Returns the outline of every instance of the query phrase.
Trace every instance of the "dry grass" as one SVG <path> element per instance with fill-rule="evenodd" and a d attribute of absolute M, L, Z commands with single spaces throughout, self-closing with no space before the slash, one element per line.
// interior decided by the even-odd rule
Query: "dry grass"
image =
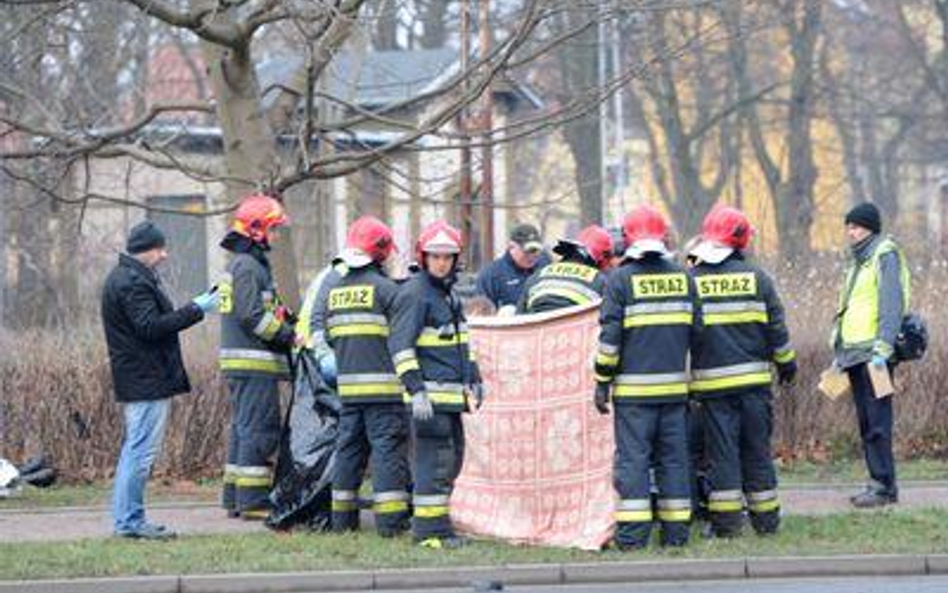
<path fill-rule="evenodd" d="M 71 481 L 93 480 L 110 477 L 121 438 L 121 420 L 112 398 L 109 371 L 100 326 L 59 336 L 33 331 L 25 335 L 0 334 L 0 410 L 0 455 L 19 461 L 40 451 L 47 451 Z M 777 404 L 777 452 L 784 462 L 822 462 L 859 455 L 855 416 L 850 401 L 828 402 L 815 391 L 819 371 L 829 363 L 828 330 L 834 312 L 840 273 L 838 261 L 827 259 L 804 268 L 786 264 L 769 266 L 778 280 L 801 365 L 800 383 L 792 389 L 780 389 Z M 897 373 L 901 393 L 897 395 L 897 447 L 901 457 L 945 457 L 948 452 L 948 409 L 943 398 L 948 382 L 948 349 L 942 337 L 947 316 L 942 301 L 944 287 L 948 287 L 948 263 L 940 261 L 914 269 L 913 309 L 921 312 L 928 321 L 932 340 L 926 360 L 901 367 Z M 164 456 L 155 471 L 159 476 L 197 478 L 216 475 L 221 467 L 227 414 L 225 393 L 216 369 L 216 325 L 206 324 L 185 334 L 185 356 L 194 388 L 190 395 L 176 398 Z"/>

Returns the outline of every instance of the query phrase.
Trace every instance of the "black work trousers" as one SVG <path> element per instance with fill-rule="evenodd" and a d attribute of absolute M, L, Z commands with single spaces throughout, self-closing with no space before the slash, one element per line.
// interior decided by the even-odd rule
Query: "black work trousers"
<path fill-rule="evenodd" d="M 688 542 L 691 504 L 686 411 L 686 403 L 645 403 L 617 402 L 615 406 L 615 436 L 617 451 L 614 468 L 614 486 L 620 498 L 616 512 L 616 525 L 615 544 L 622 549 L 637 549 L 647 546 L 655 519 L 662 525 L 662 545 L 681 546 Z M 653 513 L 650 495 L 649 467 L 653 462 L 655 470 L 655 479 L 658 487 L 657 518 Z"/>
<path fill-rule="evenodd" d="M 409 474 L 407 456 L 408 430 L 408 413 L 403 403 L 368 404 L 355 404 L 344 402 L 342 407 L 332 484 L 332 526 L 334 531 L 358 530 L 359 526 L 359 511 L 357 498 L 367 464 L 370 463 L 373 489 L 373 508 L 378 533 L 383 536 L 393 536 L 408 529 L 409 523 L 408 492 Z"/>
<path fill-rule="evenodd" d="M 863 452 L 870 477 L 885 494 L 895 494 L 897 489 L 895 466 L 893 451 L 893 407 L 892 396 L 876 399 L 866 363 L 847 369 L 853 393 L 853 399 L 856 409 Z"/>
<path fill-rule="evenodd" d="M 775 533 L 779 527 L 780 515 L 776 473 L 772 457 L 771 440 L 773 428 L 772 394 L 768 387 L 755 387 L 703 400 L 706 435 L 710 467 L 709 476 L 711 490 L 708 503 L 713 531 L 718 536 L 729 537 L 739 535 L 742 527 L 745 497 L 752 526 L 760 534 Z"/>
<path fill-rule="evenodd" d="M 431 419 L 424 421 L 413 420 L 414 454 L 413 531 L 413 536 L 418 542 L 430 538 L 442 538 L 455 536 L 450 517 L 449 499 L 463 463 L 465 439 L 462 418 L 459 412 L 436 412 Z"/>
<path fill-rule="evenodd" d="M 275 377 L 260 376 L 227 377 L 227 385 L 229 393 L 230 420 L 222 502 L 224 507 L 230 511 L 245 514 L 266 512 L 269 508 L 269 493 L 272 481 L 272 461 L 278 445 L 281 427 L 280 420 L 279 380 Z"/>

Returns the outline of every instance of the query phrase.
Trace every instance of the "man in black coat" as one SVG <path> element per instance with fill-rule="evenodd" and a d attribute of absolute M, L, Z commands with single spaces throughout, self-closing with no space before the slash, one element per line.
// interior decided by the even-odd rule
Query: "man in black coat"
<path fill-rule="evenodd" d="M 108 276 L 103 290 L 101 310 L 112 372 L 116 400 L 122 404 L 125 423 L 125 435 L 115 474 L 113 501 L 114 532 L 117 536 L 140 539 L 170 539 L 176 534 L 163 526 L 148 522 L 145 517 L 144 490 L 154 461 L 161 447 L 172 396 L 188 392 L 190 385 L 182 359 L 178 333 L 198 323 L 216 306 L 217 296 L 214 290 L 199 295 L 183 307 L 176 309 L 162 289 L 156 269 L 168 256 L 163 234 L 152 222 L 145 221 L 132 228 L 127 240 L 126 253 L 120 254 L 118 264 Z"/>

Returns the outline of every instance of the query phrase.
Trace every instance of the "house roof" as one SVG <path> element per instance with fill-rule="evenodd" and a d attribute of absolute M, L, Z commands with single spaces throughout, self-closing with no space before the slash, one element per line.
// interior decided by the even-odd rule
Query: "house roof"
<path fill-rule="evenodd" d="M 449 48 L 395 51 L 373 51 L 362 54 L 352 51 L 344 51 L 333 58 L 324 75 L 328 83 L 326 89 L 329 94 L 364 108 L 379 108 L 403 102 L 440 87 L 459 72 L 460 64 L 457 52 Z M 287 83 L 302 64 L 302 56 L 286 56 L 266 61 L 257 69 L 260 83 L 265 92 L 272 87 Z M 505 79 L 496 84 L 495 93 L 516 104 L 524 102 L 533 108 L 542 108 L 542 101 L 527 87 L 515 81 Z M 266 93 L 265 103 L 273 100 L 274 94 Z"/>

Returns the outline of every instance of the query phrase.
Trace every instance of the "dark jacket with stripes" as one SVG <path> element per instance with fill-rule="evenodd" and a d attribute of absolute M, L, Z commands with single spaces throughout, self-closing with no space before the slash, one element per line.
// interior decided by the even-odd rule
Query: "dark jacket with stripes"
<path fill-rule="evenodd" d="M 421 271 L 399 288 L 391 318 L 392 332 L 389 344 L 396 370 L 410 395 L 426 390 L 437 412 L 460 412 L 467 408 L 464 386 L 480 382 L 481 378 L 470 348 L 468 330 L 460 301 L 451 288 L 452 282 L 435 278 L 425 271 Z"/>
<path fill-rule="evenodd" d="M 627 403 L 664 403 L 685 401 L 688 391 L 687 363 L 689 350 L 698 339 L 700 323 L 695 286 L 685 270 L 678 264 L 654 254 L 649 254 L 640 260 L 628 259 L 608 276 L 600 316 L 601 334 L 596 363 L 596 380 L 600 383 L 613 384 L 613 399 L 616 405 Z"/>
<path fill-rule="evenodd" d="M 336 353 L 338 393 L 345 404 L 402 403 L 403 388 L 395 372 L 388 346 L 390 331 L 389 321 L 398 287 L 373 264 L 359 268 L 350 268 L 337 285 L 329 290 L 326 306 L 325 329 L 328 344 Z"/>
<path fill-rule="evenodd" d="M 794 360 L 795 354 L 790 345 L 783 307 L 770 277 L 758 267 L 745 260 L 738 251 L 717 265 L 704 263 L 693 268 L 692 272 L 699 294 L 704 325 L 701 345 L 693 352 L 691 390 L 698 398 L 738 393 L 750 388 L 770 385 L 772 381 L 771 362 L 784 363 Z"/>
<path fill-rule="evenodd" d="M 564 260 L 546 266 L 535 272 L 528 280 L 525 285 L 517 307 L 519 313 L 535 313 L 588 303 L 601 298 L 605 285 L 605 276 L 596 268 L 585 263 L 571 260 Z"/>
<path fill-rule="evenodd" d="M 276 290 L 267 258 L 263 249 L 232 233 L 221 245 L 235 253 L 222 280 L 219 284 L 221 323 L 220 367 L 225 376 L 274 376 L 287 379 L 289 373 L 287 354 L 294 340 L 294 330 L 289 321 L 283 318 L 281 300 Z"/>

